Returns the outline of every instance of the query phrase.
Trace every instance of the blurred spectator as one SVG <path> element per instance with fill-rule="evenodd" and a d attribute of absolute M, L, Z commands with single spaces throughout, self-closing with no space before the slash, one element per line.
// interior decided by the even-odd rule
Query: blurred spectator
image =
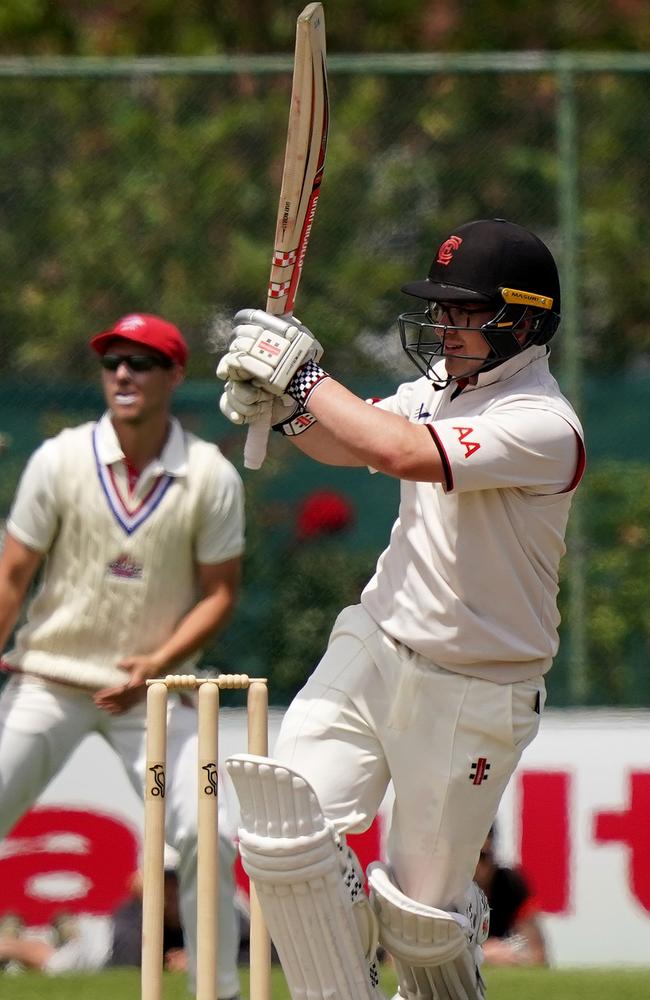
<path fill-rule="evenodd" d="M 482 947 L 486 964 L 503 966 L 522 965 L 548 965 L 547 951 L 539 919 L 540 907 L 525 877 L 521 871 L 498 864 L 495 854 L 495 828 L 493 825 L 484 843 L 475 873 L 475 880 L 486 894 L 490 907 L 490 924 L 489 937 Z"/>
<path fill-rule="evenodd" d="M 106 964 L 111 967 L 130 966 L 139 966 L 141 957 L 142 917 L 142 881 L 141 872 L 136 872 L 133 878 L 130 897 L 113 913 L 112 949 Z M 187 957 L 184 947 L 184 942 L 179 909 L 178 882 L 175 869 L 166 864 L 164 876 L 164 902 L 163 957 L 164 967 L 169 971 L 187 971 Z"/>
<path fill-rule="evenodd" d="M 115 966 L 140 966 L 142 923 L 142 881 L 140 872 L 136 872 L 132 880 L 129 898 L 110 916 L 61 914 L 50 927 L 37 933 L 26 929 L 18 918 L 7 917 L 0 923 L 0 968 L 13 973 L 28 969 L 35 969 L 51 975 L 73 972 L 87 972 Z M 173 869 L 165 868 L 163 966 L 169 971 L 188 971 L 179 911 L 177 877 Z"/>
<path fill-rule="evenodd" d="M 38 970 L 50 975 L 72 972 L 93 971 L 105 967 L 110 956 L 112 943 L 112 920 L 110 916 L 81 915 L 62 915 L 48 928 L 42 928 L 37 932 L 22 926 L 17 918 L 5 918 L 0 933 L 0 967 L 9 973 L 16 973 L 27 969 Z"/>

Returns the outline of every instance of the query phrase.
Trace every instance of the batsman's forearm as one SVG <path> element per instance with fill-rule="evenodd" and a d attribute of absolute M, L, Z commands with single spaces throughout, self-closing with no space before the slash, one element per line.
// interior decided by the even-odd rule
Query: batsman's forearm
<path fill-rule="evenodd" d="M 286 438 L 301 452 L 314 460 L 323 464 L 342 467 L 358 467 L 363 465 L 362 461 L 348 448 L 338 442 L 333 438 L 332 434 L 318 423 L 314 423 L 308 430 L 301 434 Z"/>
<path fill-rule="evenodd" d="M 443 482 L 445 477 L 440 456 L 426 427 L 411 422 L 404 417 L 368 404 L 330 377 L 317 384 L 308 400 L 308 409 L 316 418 L 320 427 L 328 433 L 337 447 L 345 449 L 357 459 L 355 464 L 364 465 L 398 479 L 427 482 Z"/>

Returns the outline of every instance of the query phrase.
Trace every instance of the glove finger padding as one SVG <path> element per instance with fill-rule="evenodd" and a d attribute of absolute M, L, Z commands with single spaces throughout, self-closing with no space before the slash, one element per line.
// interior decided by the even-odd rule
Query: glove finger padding
<path fill-rule="evenodd" d="M 272 397 L 248 383 L 228 381 L 224 387 L 224 391 L 219 401 L 219 409 L 228 420 L 237 425 L 252 423 L 269 413 L 272 406 Z M 249 397 L 250 401 L 242 397 L 234 390 L 239 390 L 244 386 L 248 387 L 253 395 Z M 252 398 L 259 393 L 259 398 Z"/>
<path fill-rule="evenodd" d="M 237 381 L 228 381 L 219 402 L 219 407 L 223 415 L 234 424 L 241 425 L 252 423 L 271 412 L 271 424 L 278 425 L 285 423 L 299 410 L 298 404 L 290 397 L 285 395 L 277 397 L 271 395 L 251 382 Z"/>
<path fill-rule="evenodd" d="M 270 403 L 275 399 L 263 389 L 257 386 L 251 381 L 230 381 L 226 386 L 230 398 L 243 406 L 250 406 L 261 403 Z"/>
<path fill-rule="evenodd" d="M 282 394 L 296 371 L 308 360 L 319 360 L 324 350 L 308 329 L 291 317 L 277 317 L 259 310 L 241 310 L 235 317 L 236 324 L 228 352 L 220 361 L 217 370 L 217 377 L 226 380 L 242 380 L 251 381 L 275 395 Z"/>
<path fill-rule="evenodd" d="M 240 369 L 239 363 L 241 358 L 247 356 L 247 353 L 255 342 L 254 338 L 248 337 L 236 337 L 232 342 L 228 352 L 222 357 L 218 364 L 216 371 L 217 377 L 225 381 L 229 379 L 249 380 L 250 374 Z"/>

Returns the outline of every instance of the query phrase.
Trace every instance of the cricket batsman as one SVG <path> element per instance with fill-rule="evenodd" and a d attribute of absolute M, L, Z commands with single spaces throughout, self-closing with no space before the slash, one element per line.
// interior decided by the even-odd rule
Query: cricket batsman
<path fill-rule="evenodd" d="M 391 397 L 368 404 L 321 367 L 322 347 L 309 330 L 290 318 L 279 332 L 276 318 L 238 325 L 216 374 L 225 381 L 220 409 L 235 424 L 246 424 L 271 411 L 274 428 L 303 453 L 326 465 L 366 468 L 401 480 L 401 500 L 391 536 L 357 605 L 345 608 L 336 619 L 325 654 L 286 713 L 272 759 L 237 755 L 227 763 L 242 805 L 240 845 L 244 865 L 254 880 L 294 998 L 379 998 L 375 955 L 378 942 L 393 957 L 403 1000 L 482 1000 L 481 945 L 488 932 L 489 910 L 473 877 L 480 851 L 523 750 L 537 733 L 545 701 L 545 678 L 558 647 L 558 574 L 571 502 L 586 464 L 582 427 L 549 370 L 549 345 L 560 323 L 561 299 L 557 266 L 547 246 L 530 230 L 501 218 L 466 222 L 442 236 L 427 277 L 402 287 L 419 305 L 399 317 L 400 341 L 420 376 L 398 386 Z M 368 867 L 369 897 L 364 891 L 364 876 L 345 841 L 346 834 L 365 830 L 375 817 L 390 781 L 395 793 L 386 860 Z"/>

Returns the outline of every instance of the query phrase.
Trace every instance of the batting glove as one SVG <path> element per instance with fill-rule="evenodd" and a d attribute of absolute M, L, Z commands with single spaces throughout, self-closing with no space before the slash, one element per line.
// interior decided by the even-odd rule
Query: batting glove
<path fill-rule="evenodd" d="M 270 407 L 272 428 L 287 436 L 296 436 L 309 428 L 317 419 L 307 412 L 303 407 L 288 395 L 273 396 L 249 382 L 239 381 L 227 381 L 219 403 L 220 409 L 224 416 L 237 426 L 253 423 L 268 413 Z"/>
<path fill-rule="evenodd" d="M 323 352 L 322 346 L 312 335 L 309 330 L 292 317 L 281 318 L 260 310 L 241 310 L 235 315 L 233 337 L 227 353 L 218 364 L 216 375 L 225 381 L 248 381 L 274 395 L 282 395 L 295 374 L 306 362 L 319 360 Z"/>
<path fill-rule="evenodd" d="M 283 395 L 278 397 L 270 395 L 266 390 L 259 388 L 249 381 L 228 380 L 225 385 L 224 390 L 219 402 L 219 407 L 223 415 L 235 425 L 245 425 L 255 422 L 270 413 L 272 423 L 280 423 L 293 415 L 298 408 L 298 404 L 290 397 Z"/>

